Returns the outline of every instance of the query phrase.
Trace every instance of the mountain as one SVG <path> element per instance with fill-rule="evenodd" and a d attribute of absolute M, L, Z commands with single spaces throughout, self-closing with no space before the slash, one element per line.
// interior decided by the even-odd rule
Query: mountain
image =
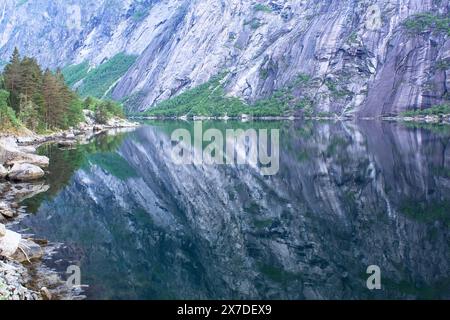
<path fill-rule="evenodd" d="M 313 102 L 315 112 L 345 114 L 369 117 L 399 113 L 406 110 L 426 108 L 450 101 L 450 21 L 448 0 L 304 0 L 300 1 L 274 0 L 249 1 L 238 0 L 72 0 L 61 2 L 51 2 L 44 0 L 3 0 L 0 6 L 0 61 L 6 61 L 16 45 L 24 54 L 37 57 L 40 63 L 49 67 L 67 67 L 75 87 L 81 87 L 83 92 L 93 91 L 97 95 L 108 95 L 117 100 L 125 100 L 130 111 L 143 111 L 166 99 L 206 82 L 213 76 L 226 72 L 225 93 L 250 102 L 269 97 L 280 91 L 297 102 L 305 100 Z M 82 86 L 85 79 L 89 85 Z"/>

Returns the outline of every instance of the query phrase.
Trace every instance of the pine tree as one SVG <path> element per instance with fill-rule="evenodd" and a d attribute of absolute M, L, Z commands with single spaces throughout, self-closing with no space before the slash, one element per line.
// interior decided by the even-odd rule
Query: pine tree
<path fill-rule="evenodd" d="M 21 65 L 21 61 L 19 52 L 16 46 L 10 61 L 10 63 L 5 67 L 4 72 L 4 78 L 5 86 L 6 90 L 10 92 L 9 100 L 9 104 L 18 114 L 19 110 L 19 99 L 22 74 Z"/>
<path fill-rule="evenodd" d="M 31 58 L 25 57 L 21 62 L 21 83 L 20 92 L 28 97 L 32 97 L 41 89 L 42 79 L 42 72 L 36 60 Z"/>
<path fill-rule="evenodd" d="M 1 98 L 8 99 L 8 103 L 14 110 L 3 107 L 4 110 L 9 110 L 8 117 L 17 122 L 19 122 L 13 118 L 17 115 L 20 120 L 28 127 L 33 130 L 64 129 L 77 124 L 84 119 L 83 112 L 83 103 L 76 94 L 66 85 L 63 74 L 59 68 L 54 74 L 48 69 L 43 72 L 35 59 L 26 57 L 21 60 L 19 52 L 16 47 L 10 61 L 10 62 L 5 68 L 3 77 L 0 76 L 0 89 L 4 88 L 6 93 Z M 6 114 L 6 111 L 1 113 Z"/>

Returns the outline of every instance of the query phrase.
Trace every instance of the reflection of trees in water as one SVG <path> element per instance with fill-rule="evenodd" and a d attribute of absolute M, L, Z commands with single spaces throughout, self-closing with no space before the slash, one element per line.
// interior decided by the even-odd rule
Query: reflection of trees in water
<path fill-rule="evenodd" d="M 79 169 L 83 167 L 88 167 L 89 157 L 96 154 L 107 153 L 114 154 L 123 142 L 126 135 L 125 132 L 113 135 L 103 134 L 98 135 L 94 140 L 87 144 L 78 145 L 74 148 L 64 149 L 59 148 L 56 143 L 46 144 L 40 147 L 38 151 L 39 155 L 45 155 L 51 159 L 48 169 L 49 173 L 46 177 L 46 183 L 51 187 L 45 194 L 41 194 L 29 200 L 24 203 L 30 212 L 36 212 L 43 200 L 46 199 L 50 200 L 58 194 L 64 187 L 68 185 L 74 173 Z"/>
<path fill-rule="evenodd" d="M 436 174 L 437 170 L 444 172 L 449 169 L 446 135 L 433 132 L 426 128 L 412 129 L 401 126 L 371 122 L 357 126 L 353 124 L 308 122 L 281 124 L 281 156 L 280 173 L 272 177 L 262 177 L 250 168 L 222 166 L 217 167 L 175 166 L 169 162 L 170 134 L 177 124 L 167 123 L 167 128 L 143 127 L 109 149 L 93 148 L 93 152 L 102 155 L 116 149 L 126 164 L 116 159 L 102 166 L 92 166 L 78 172 L 60 194 L 39 208 L 39 216 L 26 221 L 31 227 L 44 235 L 51 234 L 54 239 L 82 247 L 84 267 L 93 286 L 93 295 L 102 294 L 106 297 L 185 298 L 393 298 L 406 297 L 437 298 L 448 297 L 450 291 L 448 277 L 450 256 L 448 219 L 449 177 L 444 174 Z M 372 264 L 378 264 L 382 270 L 383 292 L 369 292 L 365 287 L 366 267 Z M 131 167 L 135 174 L 122 176 L 117 174 L 116 167 Z M 224 130 L 228 125 L 235 129 L 234 123 L 220 123 Z"/>

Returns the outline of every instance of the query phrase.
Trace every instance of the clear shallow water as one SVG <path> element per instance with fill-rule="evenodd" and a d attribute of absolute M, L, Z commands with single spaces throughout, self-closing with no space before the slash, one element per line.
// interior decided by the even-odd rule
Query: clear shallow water
<path fill-rule="evenodd" d="M 170 133 L 181 127 L 193 132 L 193 124 L 184 122 L 152 122 L 130 133 L 100 137 L 91 144 L 67 151 L 48 146 L 41 151 L 51 157 L 50 173 L 47 178 L 50 190 L 25 202 L 34 214 L 21 222 L 20 228 L 28 228 L 37 236 L 64 243 L 65 247 L 48 263 L 61 271 L 74 262 L 81 266 L 83 284 L 89 284 L 88 299 L 299 299 L 450 298 L 450 129 L 446 127 L 418 127 L 376 122 L 351 123 L 289 122 L 260 122 L 244 124 L 235 122 L 204 122 L 204 128 L 255 128 L 280 129 L 280 169 L 276 175 L 264 177 L 252 166 L 199 165 L 175 165 L 170 158 L 171 146 Z M 382 291 L 369 291 L 366 286 L 368 265 L 378 265 L 382 272 Z"/>

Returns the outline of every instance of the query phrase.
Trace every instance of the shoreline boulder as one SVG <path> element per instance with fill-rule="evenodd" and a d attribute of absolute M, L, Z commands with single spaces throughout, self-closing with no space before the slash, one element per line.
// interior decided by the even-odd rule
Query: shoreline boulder
<path fill-rule="evenodd" d="M 8 204 L 2 201 L 0 201 L 0 215 L 4 216 L 6 218 L 13 218 L 14 216 L 14 212 L 13 212 Z"/>
<path fill-rule="evenodd" d="M 0 256 L 4 256 L 8 258 L 12 257 L 16 252 L 22 239 L 22 236 L 18 233 L 7 230 L 6 231 L 4 237 L 0 237 Z"/>
<path fill-rule="evenodd" d="M 16 163 L 10 170 L 8 173 L 8 179 L 14 181 L 30 181 L 37 180 L 41 178 L 45 175 L 44 171 L 39 167 L 35 165 L 26 163 Z"/>
<path fill-rule="evenodd" d="M 0 166 L 0 180 L 5 179 L 8 173 L 8 172 L 1 163 Z"/>
<path fill-rule="evenodd" d="M 44 254 L 44 252 L 41 247 L 41 246 L 37 244 L 33 241 L 26 239 L 21 239 L 20 243 L 19 241 L 18 249 L 20 248 L 20 250 L 18 250 L 14 251 L 16 252 L 10 256 L 10 258 L 21 263 L 30 262 L 34 260 L 38 260 L 42 258 Z"/>
<path fill-rule="evenodd" d="M 0 223 L 0 238 L 5 236 L 6 234 L 6 229 L 5 225 L 4 225 Z"/>
<path fill-rule="evenodd" d="M 0 163 L 12 166 L 16 164 L 20 164 L 25 163 L 35 165 L 40 167 L 45 168 L 49 166 L 49 158 L 33 154 L 26 153 L 22 151 L 18 146 L 15 140 L 11 138 L 0 139 Z"/>

